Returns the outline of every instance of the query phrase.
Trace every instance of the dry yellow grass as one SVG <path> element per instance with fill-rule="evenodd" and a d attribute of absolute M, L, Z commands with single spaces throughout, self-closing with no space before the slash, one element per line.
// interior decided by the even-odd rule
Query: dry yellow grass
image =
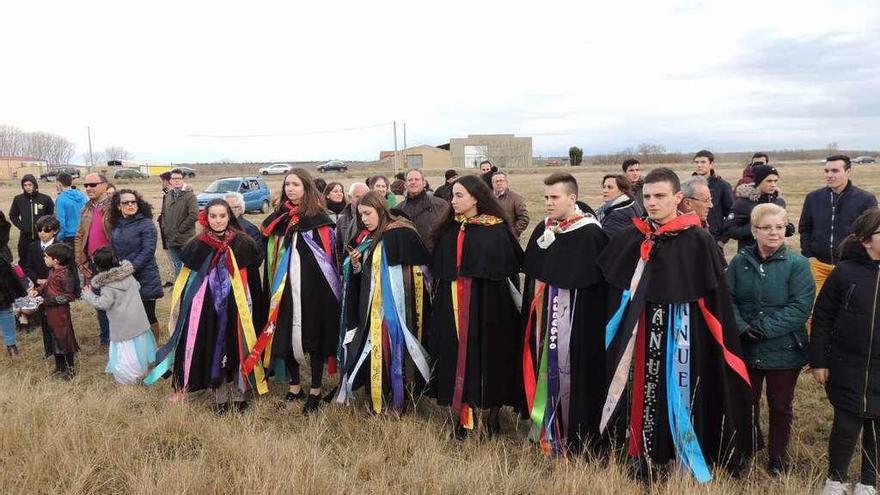
<path fill-rule="evenodd" d="M 314 417 L 304 418 L 297 409 L 285 410 L 278 407 L 285 387 L 273 383 L 269 396 L 260 399 L 243 415 L 218 417 L 211 413 L 204 395 L 195 394 L 184 404 L 170 404 L 166 399 L 170 390 L 166 381 L 153 388 L 118 386 L 103 370 L 107 358 L 98 347 L 97 326 L 93 311 L 80 301 L 73 305 L 75 326 L 83 350 L 78 357 L 78 376 L 70 383 L 49 378 L 50 362 L 42 358 L 42 344 L 38 333 L 20 335 L 21 358 L 0 357 L 0 493 L 304 493 L 313 494 L 357 492 L 378 493 L 637 493 L 644 489 L 628 480 L 619 464 L 603 465 L 583 459 L 568 461 L 547 458 L 526 441 L 527 424 L 505 414 L 506 434 L 501 439 L 456 441 L 450 438 L 446 411 L 423 399 L 402 418 L 372 417 L 362 403 L 350 409 L 331 404 Z M 798 385 L 791 452 L 794 460 L 794 471 L 787 478 L 771 479 L 764 472 L 765 455 L 759 453 L 755 468 L 744 480 L 732 480 L 721 474 L 707 487 L 696 486 L 687 476 L 677 475 L 653 489 L 659 493 L 769 493 L 802 494 L 815 490 L 825 476 L 825 446 L 832 412 L 820 388 L 804 373 Z M 781 184 L 795 221 L 806 192 L 823 184 L 820 164 L 793 163 L 781 165 Z M 541 216 L 541 179 L 547 170 L 511 174 L 512 187 L 526 195 L 534 225 Z M 593 206 L 599 205 L 601 175 L 612 168 L 570 168 L 580 180 L 584 198 Z M 866 166 L 855 170 L 854 182 L 873 191 L 880 190 L 880 167 Z M 159 187 L 154 181 L 131 184 L 159 207 Z M 19 190 L 16 184 L 0 185 L 0 204 L 5 210 Z M 722 176 L 735 180 L 739 175 L 739 164 L 719 166 Z M 328 175 L 327 180 L 341 178 L 347 184 L 365 174 L 352 172 L 344 176 Z M 157 255 L 166 280 L 169 268 L 163 252 Z M 168 315 L 168 297 L 159 304 L 160 319 Z M 212 177 L 198 177 L 194 185 L 200 190 Z M 268 179 L 274 190 L 281 184 L 279 176 Z M 439 172 L 428 177 L 436 185 L 442 180 Z M 677 168 L 684 174 L 691 167 L 683 165 Z"/>

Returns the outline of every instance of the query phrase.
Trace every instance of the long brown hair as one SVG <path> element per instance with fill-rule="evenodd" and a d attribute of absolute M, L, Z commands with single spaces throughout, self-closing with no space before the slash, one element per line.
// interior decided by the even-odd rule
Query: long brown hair
<path fill-rule="evenodd" d="M 477 213 L 491 215 L 501 219 L 508 227 L 511 225 L 507 215 L 499 204 L 486 183 L 480 176 L 474 175 L 464 175 L 456 179 L 452 184 L 460 184 L 476 201 Z M 440 239 L 446 231 L 454 222 L 455 213 L 450 203 L 443 217 L 439 218 L 433 227 L 431 234 L 431 238 L 434 246 L 439 245 Z"/>
<path fill-rule="evenodd" d="M 359 201 L 357 206 L 373 207 L 376 211 L 379 218 L 379 224 L 375 230 L 369 236 L 376 238 L 380 237 L 385 228 L 392 221 L 396 218 L 391 213 L 387 207 L 385 197 L 377 191 L 368 191 Z M 358 227 L 364 228 L 358 211 L 357 217 Z"/>
<path fill-rule="evenodd" d="M 852 233 L 843 240 L 839 248 L 841 253 L 854 244 L 859 244 L 870 241 L 874 233 L 880 230 L 880 208 L 874 207 L 867 210 L 858 217 L 853 223 Z"/>
<path fill-rule="evenodd" d="M 288 199 L 285 192 L 284 185 L 287 179 L 290 175 L 294 175 L 299 178 L 303 185 L 304 193 L 298 209 L 299 215 L 303 217 L 309 217 L 324 213 L 324 202 L 321 194 L 317 189 L 310 173 L 305 168 L 292 168 L 284 177 L 282 184 L 280 198 L 277 208 L 279 212 L 283 212 L 284 206 Z"/>

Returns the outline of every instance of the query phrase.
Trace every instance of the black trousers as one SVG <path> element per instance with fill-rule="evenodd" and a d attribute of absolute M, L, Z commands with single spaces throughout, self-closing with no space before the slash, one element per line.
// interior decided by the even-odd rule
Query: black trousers
<path fill-rule="evenodd" d="M 311 375 L 311 379 L 310 388 L 321 388 L 324 363 L 324 358 L 314 354 L 309 354 L 309 358 Z M 290 377 L 289 385 L 299 385 L 301 380 L 300 373 L 300 366 L 292 355 L 288 355 L 285 359 L 285 363 Z"/>
<path fill-rule="evenodd" d="M 864 418 L 860 415 L 835 407 L 833 423 L 829 440 L 829 478 L 835 481 L 847 482 L 847 474 L 860 432 L 862 433 L 862 457 L 860 483 L 873 487 L 876 483 L 877 465 L 877 447 L 876 438 L 879 420 L 872 418 Z"/>
<path fill-rule="evenodd" d="M 151 325 L 157 323 L 158 321 L 155 310 L 156 308 L 156 300 L 142 300 L 143 305 L 147 316 L 148 321 Z"/>
<path fill-rule="evenodd" d="M 27 262 L 27 254 L 30 244 L 38 237 L 34 234 L 28 233 L 20 230 L 20 235 L 17 246 L 18 255 L 19 259 L 18 264 L 24 266 Z"/>

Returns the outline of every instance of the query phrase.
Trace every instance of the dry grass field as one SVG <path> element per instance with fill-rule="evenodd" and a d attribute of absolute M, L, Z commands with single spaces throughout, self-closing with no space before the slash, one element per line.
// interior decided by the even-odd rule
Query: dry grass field
<path fill-rule="evenodd" d="M 98 328 L 93 311 L 80 301 L 73 305 L 75 327 L 82 349 L 78 359 L 78 374 L 71 383 L 49 378 L 52 363 L 42 358 L 42 341 L 37 332 L 19 336 L 20 358 L 0 357 L 0 492 L 6 494 L 31 493 L 101 494 L 206 493 L 507 493 L 640 493 L 645 488 L 628 480 L 619 464 L 604 465 L 583 459 L 563 460 L 547 458 L 526 440 L 528 425 L 507 412 L 504 416 L 505 435 L 487 441 L 472 437 L 461 443 L 451 438 L 447 412 L 424 399 L 401 418 L 371 416 L 362 402 L 351 408 L 331 404 L 312 417 L 303 417 L 299 408 L 285 409 L 280 406 L 285 387 L 273 382 L 271 390 L 242 415 L 214 416 L 203 394 L 194 394 L 182 405 L 166 401 L 171 389 L 167 381 L 152 388 L 118 386 L 103 370 L 107 360 L 98 343 Z M 806 373 L 802 375 L 796 395 L 794 428 L 791 448 L 794 468 L 790 476 L 776 479 L 764 474 L 765 454 L 759 453 L 752 472 L 743 480 L 733 480 L 721 473 L 707 486 L 696 486 L 687 476 L 677 475 L 652 489 L 658 493 L 764 493 L 801 494 L 814 492 L 826 476 L 825 444 L 832 413 L 822 391 Z M 784 163 L 778 165 L 792 220 L 796 222 L 805 193 L 825 184 L 820 163 Z M 511 174 L 511 188 L 525 194 L 534 224 L 542 217 L 542 179 L 547 169 Z M 601 203 L 599 182 L 603 173 L 620 169 L 582 167 L 570 169 L 580 181 L 583 198 L 595 207 Z M 880 191 L 880 165 L 854 166 L 854 182 L 875 192 Z M 157 209 L 161 203 L 158 180 L 117 185 L 139 189 Z M 0 206 L 6 211 L 19 185 L 0 184 Z M 355 169 L 343 175 L 325 174 L 324 179 L 349 183 L 368 174 Z M 733 183 L 740 175 L 740 164 L 720 164 L 718 172 Z M 156 253 L 165 279 L 170 276 L 167 259 L 162 251 Z M 200 191 L 214 178 L 202 174 L 191 182 Z M 167 318 L 169 297 L 159 303 L 160 318 Z M 432 185 L 440 185 L 442 170 L 428 176 Z M 276 192 L 282 178 L 273 176 L 268 182 Z M 41 188 L 54 196 L 54 183 L 41 184 Z M 689 164 L 676 167 L 682 175 L 691 173 Z M 16 232 L 10 243 L 14 251 Z M 789 245 L 797 247 L 797 237 Z"/>

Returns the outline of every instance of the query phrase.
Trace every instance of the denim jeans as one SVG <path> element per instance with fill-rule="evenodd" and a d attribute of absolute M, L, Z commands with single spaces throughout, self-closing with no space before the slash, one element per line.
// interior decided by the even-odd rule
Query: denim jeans
<path fill-rule="evenodd" d="M 109 332 L 109 321 L 105 311 L 97 310 L 97 316 L 100 329 L 100 341 L 102 345 L 109 345 L 110 341 Z"/>
<path fill-rule="evenodd" d="M 173 274 L 175 280 L 183 265 L 183 262 L 181 258 L 182 251 L 182 247 L 176 247 L 168 246 L 167 253 L 172 266 Z"/>
<path fill-rule="evenodd" d="M 16 328 L 12 308 L 10 307 L 0 309 L 0 327 L 2 327 L 4 340 L 4 344 L 7 346 L 11 346 L 16 344 Z"/>

